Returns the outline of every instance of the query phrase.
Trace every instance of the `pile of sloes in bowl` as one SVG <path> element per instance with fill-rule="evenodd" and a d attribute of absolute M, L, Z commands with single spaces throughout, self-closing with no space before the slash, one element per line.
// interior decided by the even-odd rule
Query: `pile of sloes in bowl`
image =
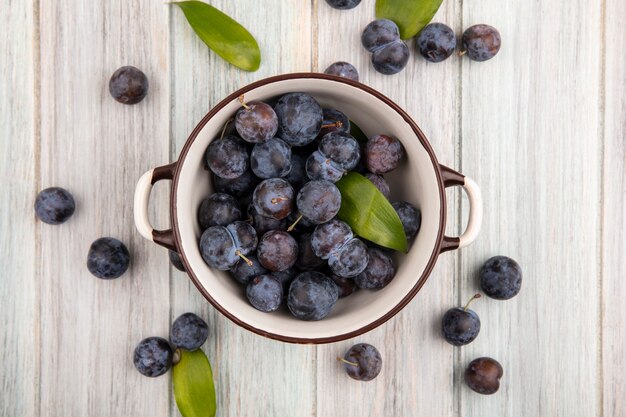
<path fill-rule="evenodd" d="M 229 272 L 233 278 L 245 287 L 245 295 L 253 307 L 266 313 L 279 310 L 284 301 L 292 315 L 301 320 L 319 320 L 328 315 L 339 298 L 348 296 L 358 289 L 376 290 L 385 287 L 394 277 L 396 268 L 388 250 L 356 237 L 348 224 L 336 218 L 341 206 L 342 196 L 335 183 L 351 170 L 362 173 L 389 199 L 390 189 L 382 175 L 396 169 L 405 152 L 398 139 L 385 135 L 374 135 L 362 145 L 351 135 L 349 118 L 338 109 L 323 109 L 312 95 L 295 92 L 280 96 L 273 107 L 263 102 L 246 102 L 240 97 L 242 106 L 234 116 L 234 132 L 225 134 L 210 143 L 205 154 L 206 167 L 212 172 L 215 193 L 202 201 L 198 211 L 198 222 L 203 232 L 199 244 L 202 257 L 210 267 Z M 393 206 L 402 222 L 408 239 L 414 238 L 420 227 L 421 215 L 418 209 L 405 202 L 395 202 Z"/>

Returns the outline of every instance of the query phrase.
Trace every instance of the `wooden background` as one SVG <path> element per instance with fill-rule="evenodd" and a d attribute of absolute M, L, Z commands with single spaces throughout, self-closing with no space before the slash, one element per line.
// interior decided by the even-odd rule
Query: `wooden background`
<path fill-rule="evenodd" d="M 177 416 L 169 375 L 154 379 L 144 378 L 133 369 L 131 355 L 136 342 L 149 335 L 166 336 L 170 321 L 186 310 L 196 312 L 210 322 L 211 335 L 205 349 L 216 370 L 219 416 L 607 416 L 626 416 L 626 184 L 625 180 L 626 88 L 626 4 L 623 0 L 553 1 L 445 0 L 435 20 L 447 23 L 459 34 L 471 24 L 488 23 L 500 29 L 504 47 L 494 60 L 480 64 L 454 56 L 442 64 L 431 64 L 414 56 L 399 76 L 375 74 L 359 41 L 361 29 L 374 18 L 374 0 L 365 0 L 353 11 L 334 11 L 322 0 L 210 1 L 250 29 L 260 43 L 264 60 L 258 73 L 244 73 L 223 62 L 197 39 L 179 10 L 158 0 L 40 0 L 3 0 L 0 5 L 0 251 L 0 416 Z M 241 86 L 267 76 L 296 71 L 321 71 L 337 59 L 356 64 L 363 82 L 385 93 L 408 111 L 427 134 L 441 162 L 477 180 L 486 202 L 483 228 L 478 240 L 466 249 L 441 256 L 430 280 L 411 304 L 387 324 L 357 339 L 319 347 L 286 345 L 256 336 L 233 325 L 206 303 L 183 273 L 170 269 L 165 250 L 140 238 L 132 222 L 132 197 L 136 180 L 148 169 L 174 160 L 194 125 L 220 99 Z M 484 325 L 475 343 L 459 349 L 444 343 L 437 330 L 443 311 L 465 300 L 477 290 L 476 271 L 486 258 L 500 253 L 517 259 L 525 272 L 521 295 L 507 302 L 483 299 L 473 305 Z M 101 281 L 88 274 L 85 263 L 89 243 L 101 236 L 114 236 L 126 242 L 134 256 L 131 271 L 116 281 Z M 374 382 L 360 383 L 348 379 L 334 358 L 356 341 L 376 344 L 384 358 L 383 372 Z M 55 185 L 67 187 L 77 199 L 78 211 L 66 225 L 53 227 L 35 221 L 32 206 L 38 189 Z M 151 81 L 149 97 L 137 106 L 121 106 L 108 95 L 108 79 L 115 69 L 131 63 L 145 71 Z M 501 389 L 493 397 L 476 395 L 462 383 L 462 370 L 471 359 L 485 355 L 498 359 L 505 369 Z M 467 216 L 467 199 L 458 191 L 449 191 L 449 233 L 458 234 Z M 157 226 L 168 226 L 167 186 L 158 184 L 150 212 Z"/>

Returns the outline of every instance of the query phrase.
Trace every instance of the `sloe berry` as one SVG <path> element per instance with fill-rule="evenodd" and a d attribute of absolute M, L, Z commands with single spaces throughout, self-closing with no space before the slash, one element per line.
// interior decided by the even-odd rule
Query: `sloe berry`
<path fill-rule="evenodd" d="M 75 202 L 71 193 L 64 189 L 59 187 L 51 187 L 43 190 L 39 193 L 34 204 L 35 212 L 38 218 L 45 223 L 53 225 L 57 225 L 65 222 L 72 216 L 75 210 Z"/>
<path fill-rule="evenodd" d="M 339 290 L 339 298 L 343 298 L 348 296 L 354 293 L 358 288 L 352 278 L 348 278 L 340 277 L 336 275 L 332 274 L 331 278 L 337 286 Z"/>
<path fill-rule="evenodd" d="M 95 276 L 102 279 L 112 279 L 120 277 L 128 269 L 130 262 L 130 255 L 126 246 L 120 241 L 114 238 L 108 237 L 103 237 L 94 241 L 90 247 L 88 253 L 87 266 L 89 271 Z"/>
<path fill-rule="evenodd" d="M 320 320 L 325 317 L 330 313 L 338 298 L 339 291 L 337 286 L 330 278 L 319 272 L 312 271 L 299 274 L 293 281 L 290 286 L 287 301 L 288 308 L 295 317 L 301 320 L 312 321 Z"/>
<path fill-rule="evenodd" d="M 404 201 L 400 201 L 392 203 L 393 208 L 395 209 L 402 223 L 406 236 L 408 240 L 412 239 L 416 236 L 419 231 L 421 224 L 421 214 L 420 210 L 416 208 L 409 203 Z"/>
<path fill-rule="evenodd" d="M 373 67 L 378 72 L 387 75 L 392 75 L 401 72 L 406 66 L 408 62 L 410 54 L 408 46 L 403 42 L 398 40 L 384 46 L 376 50 L 372 53 L 371 60 Z"/>
<path fill-rule="evenodd" d="M 466 29 L 462 36 L 462 42 L 463 48 L 469 58 L 475 61 L 481 62 L 491 59 L 499 52 L 501 45 L 501 38 L 499 32 L 494 27 L 484 24 L 477 24 Z"/>
<path fill-rule="evenodd" d="M 405 152 L 403 147 L 399 140 L 387 135 L 375 135 L 369 139 L 365 147 L 363 156 L 367 169 L 371 172 L 377 174 L 382 174 L 387 173 L 397 168 L 401 160 L 404 156 Z"/>
<path fill-rule="evenodd" d="M 313 141 L 318 134 L 321 128 L 323 117 L 322 108 L 314 98 L 308 94 L 295 92 L 283 95 L 278 101 L 274 109 L 278 117 L 279 123 L 279 129 L 278 134 L 284 141 L 293 146 L 303 146 Z"/>
<path fill-rule="evenodd" d="M 143 100 L 148 93 L 149 85 L 148 79 L 142 71 L 133 66 L 124 66 L 115 71 L 111 77 L 109 83 L 109 91 L 113 98 L 120 103 L 129 105 L 136 104 Z"/>
<path fill-rule="evenodd" d="M 417 48 L 421 55 L 427 60 L 434 63 L 443 61 L 453 54 L 455 48 L 457 43 L 456 37 L 453 30 L 447 25 L 440 23 L 432 23 L 422 29 L 417 38 Z"/>
<path fill-rule="evenodd" d="M 495 299 L 506 300 L 511 298 L 518 294 L 521 288 L 522 278 L 522 270 L 518 263 L 514 260 L 505 256 L 496 256 L 487 260 L 480 270 L 480 286 L 487 296 Z"/>
<path fill-rule="evenodd" d="M 398 26 L 392 21 L 388 19 L 378 19 L 368 24 L 362 32 L 361 40 L 364 47 L 370 52 L 374 52 L 391 43 L 400 39 L 400 36 Z"/>
<path fill-rule="evenodd" d="M 273 178 L 262 181 L 255 189 L 253 195 L 253 203 L 256 211 L 261 215 L 279 220 L 286 218 L 290 213 L 294 205 L 294 192 L 292 187 L 286 180 L 279 178 Z"/>
<path fill-rule="evenodd" d="M 205 161 L 209 169 L 216 175 L 225 179 L 234 179 L 244 174 L 249 167 L 249 155 L 246 144 L 243 140 L 235 136 L 230 135 L 225 137 L 212 141 L 207 148 L 205 155 Z"/>
<path fill-rule="evenodd" d="M 271 312 L 278 309 L 283 299 L 283 285 L 275 278 L 269 274 L 265 274 L 254 277 L 248 284 L 246 290 L 246 295 L 251 305 L 258 310 L 264 312 Z"/>
<path fill-rule="evenodd" d="M 268 104 L 261 102 L 256 102 L 244 103 L 242 95 L 240 99 L 243 107 L 236 112 L 235 121 L 235 127 L 240 136 L 246 141 L 250 143 L 259 143 L 267 141 L 275 135 L 278 129 L 278 118 L 273 108 Z"/>
<path fill-rule="evenodd" d="M 180 271 L 185 272 L 186 270 L 181 258 L 179 254 L 176 252 L 172 250 L 168 250 L 168 254 L 170 262 L 174 267 Z"/>
<path fill-rule="evenodd" d="M 473 310 L 469 310 L 468 307 L 472 300 L 480 297 L 480 294 L 476 294 L 467 304 L 464 308 L 452 308 L 446 311 L 442 320 L 442 333 L 446 341 L 451 344 L 456 346 L 460 346 L 468 344 L 474 340 L 479 334 L 481 324 L 478 316 Z"/>
<path fill-rule="evenodd" d="M 372 345 L 364 343 L 360 343 L 353 346 L 347 351 L 342 360 L 344 368 L 347 374 L 352 378 L 359 381 L 370 381 L 378 376 L 382 368 L 382 358 L 379 351 Z"/>
<path fill-rule="evenodd" d="M 334 75 L 341 77 L 347 78 L 355 81 L 359 81 L 359 75 L 357 69 L 351 64 L 343 61 L 339 61 L 332 64 L 324 71 L 325 74 Z"/>
<path fill-rule="evenodd" d="M 311 243 L 313 250 L 317 256 L 323 259 L 328 259 L 332 252 L 336 252 L 351 239 L 354 237 L 351 228 L 345 222 L 335 219 L 323 224 L 317 226 L 311 236 Z"/>
<path fill-rule="evenodd" d="M 288 221 L 285 219 L 278 220 L 274 218 L 264 216 L 258 213 L 255 208 L 253 203 L 248 205 L 248 215 L 252 222 L 252 224 L 256 231 L 258 236 L 262 236 L 264 234 L 268 231 L 273 230 L 286 230 Z"/>
<path fill-rule="evenodd" d="M 233 179 L 228 179 L 222 178 L 216 175 L 213 175 L 213 179 L 216 192 L 228 194 L 236 198 L 241 198 L 251 194 L 256 186 L 261 180 L 249 169 L 244 172 L 241 176 Z"/>
<path fill-rule="evenodd" d="M 493 394 L 498 391 L 500 383 L 499 381 L 503 374 L 503 369 L 499 362 L 494 359 L 487 357 L 481 357 L 470 362 L 464 373 L 464 380 L 470 389 L 478 393 L 486 395 Z"/>
<path fill-rule="evenodd" d="M 365 269 L 360 274 L 353 278 L 355 283 L 359 288 L 376 290 L 384 287 L 392 281 L 395 275 L 395 267 L 392 259 L 380 249 L 374 248 L 368 248 L 369 261 Z"/>
<path fill-rule="evenodd" d="M 283 271 L 293 266 L 297 260 L 298 254 L 298 246 L 296 241 L 289 233 L 282 231 L 269 231 L 260 238 L 257 250 L 257 256 L 262 266 L 271 271 Z"/>
<path fill-rule="evenodd" d="M 327 3 L 332 7 L 336 9 L 344 10 L 351 9 L 359 5 L 361 1 L 362 0 L 326 0 Z"/>
<path fill-rule="evenodd" d="M 259 275 L 266 273 L 267 271 L 260 263 L 255 255 L 251 255 L 246 258 L 253 264 L 251 265 L 242 259 L 237 262 L 230 271 L 233 278 L 237 281 L 242 284 L 247 285 L 251 279 Z"/>
<path fill-rule="evenodd" d="M 290 183 L 295 192 L 298 192 L 302 187 L 309 179 L 306 173 L 306 157 L 296 152 L 291 152 L 291 168 L 288 174 L 283 178 Z"/>
<path fill-rule="evenodd" d="M 323 109 L 323 121 L 322 128 L 318 136 L 320 140 L 327 134 L 331 132 L 340 131 L 350 133 L 350 123 L 349 119 L 345 114 L 338 110 L 334 109 Z"/>
<path fill-rule="evenodd" d="M 291 148 L 285 142 L 278 138 L 272 138 L 264 142 L 256 144 L 253 149 L 250 158 L 250 162 L 251 168 L 255 175 L 264 179 L 282 177 L 286 176 L 291 171 L 291 161 L 292 155 Z"/>
<path fill-rule="evenodd" d="M 336 182 L 343 177 L 345 171 L 336 166 L 331 159 L 326 157 L 318 150 L 313 152 L 308 158 L 306 162 L 306 172 L 310 180 L 324 180 L 332 182 Z"/>
<path fill-rule="evenodd" d="M 311 233 L 304 233 L 299 236 L 298 241 L 298 250 L 299 248 L 298 257 L 295 266 L 302 271 L 316 270 L 326 263 L 323 259 L 317 256 L 313 250 L 311 242 Z"/>
<path fill-rule="evenodd" d="M 175 346 L 190 351 L 196 350 L 202 346 L 207 339 L 209 331 L 207 323 L 201 318 L 195 314 L 189 312 L 181 315 L 172 324 L 170 332 L 170 341 Z"/>
<path fill-rule="evenodd" d="M 134 351 L 133 362 L 137 370 L 143 375 L 149 377 L 156 377 L 162 375 L 171 367 L 173 354 L 172 349 L 167 340 L 159 337 L 148 337 L 140 342 L 136 347 Z"/>
<path fill-rule="evenodd" d="M 337 187 L 332 182 L 326 181 L 310 181 L 299 191 L 296 201 L 298 210 L 303 217 L 314 224 L 326 223 L 336 216 L 340 209 L 341 205 L 341 194 Z"/>
<path fill-rule="evenodd" d="M 354 168 L 360 159 L 360 147 L 357 141 L 348 133 L 341 131 L 335 131 L 325 135 L 320 142 L 319 146 L 319 150 L 321 154 L 332 161 L 336 167 L 345 172 Z"/>
<path fill-rule="evenodd" d="M 370 173 L 366 173 L 365 177 L 370 180 L 383 195 L 389 200 L 391 192 L 389 186 L 385 179 L 380 175 Z"/>
<path fill-rule="evenodd" d="M 353 277 L 363 272 L 367 266 L 369 258 L 367 246 L 360 240 L 355 237 L 347 242 L 336 251 L 331 253 L 328 259 L 329 266 L 332 272 L 338 276 L 346 278 Z"/>
<path fill-rule="evenodd" d="M 200 227 L 204 230 L 212 226 L 226 226 L 234 221 L 239 220 L 242 216 L 238 201 L 230 195 L 223 193 L 215 193 L 203 200 L 198 210 L 198 220 Z"/>

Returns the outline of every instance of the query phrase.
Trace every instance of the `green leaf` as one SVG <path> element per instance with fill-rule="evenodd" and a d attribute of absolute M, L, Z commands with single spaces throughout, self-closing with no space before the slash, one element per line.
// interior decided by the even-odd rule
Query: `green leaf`
<path fill-rule="evenodd" d="M 199 1 L 184 1 L 172 3 L 181 8 L 194 31 L 207 46 L 228 62 L 246 71 L 255 71 L 259 69 L 261 57 L 257 41 L 244 27 L 224 13 L 210 5 Z"/>
<path fill-rule="evenodd" d="M 395 210 L 383 194 L 376 188 L 372 182 L 365 177 L 355 172 L 350 172 L 335 184 L 341 192 L 342 202 L 338 217 L 349 225 L 356 234 L 381 246 L 403 252 L 407 252 L 407 239 L 400 219 Z"/>
<path fill-rule="evenodd" d="M 216 397 L 213 380 L 212 370 L 208 359 L 202 350 L 188 351 L 179 349 L 180 356 L 180 360 L 173 368 L 173 385 L 175 398 L 179 411 L 183 417 L 214 417 L 216 413 Z"/>
<path fill-rule="evenodd" d="M 422 30 L 433 18 L 440 6 L 443 0 L 376 0 L 376 17 L 380 19 L 383 18 L 392 20 L 399 26 L 401 38 L 405 40 L 414 36 Z"/>
<path fill-rule="evenodd" d="M 354 121 L 350 120 L 350 135 L 354 137 L 359 143 L 364 144 L 368 141 L 368 138 L 365 134 Z"/>

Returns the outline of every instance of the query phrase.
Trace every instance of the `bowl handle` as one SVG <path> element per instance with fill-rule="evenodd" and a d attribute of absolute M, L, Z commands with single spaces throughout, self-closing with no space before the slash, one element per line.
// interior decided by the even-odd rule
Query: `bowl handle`
<path fill-rule="evenodd" d="M 470 205 L 470 210 L 468 223 L 464 232 L 458 237 L 454 237 L 444 236 L 441 248 L 441 253 L 451 250 L 462 248 L 472 243 L 477 237 L 482 224 L 483 208 L 483 202 L 480 189 L 475 181 L 445 166 L 440 165 L 440 170 L 444 183 L 444 187 L 458 186 L 462 186 L 468 196 Z"/>
<path fill-rule="evenodd" d="M 164 230 L 155 230 L 150 223 L 148 215 L 148 204 L 151 191 L 155 183 L 161 180 L 172 180 L 176 171 L 176 162 L 170 164 L 152 169 L 143 174 L 140 178 L 136 186 L 134 198 L 134 218 L 135 224 L 140 234 L 145 238 L 157 244 L 172 250 L 177 251 L 174 239 L 174 234 L 172 229 Z"/>

